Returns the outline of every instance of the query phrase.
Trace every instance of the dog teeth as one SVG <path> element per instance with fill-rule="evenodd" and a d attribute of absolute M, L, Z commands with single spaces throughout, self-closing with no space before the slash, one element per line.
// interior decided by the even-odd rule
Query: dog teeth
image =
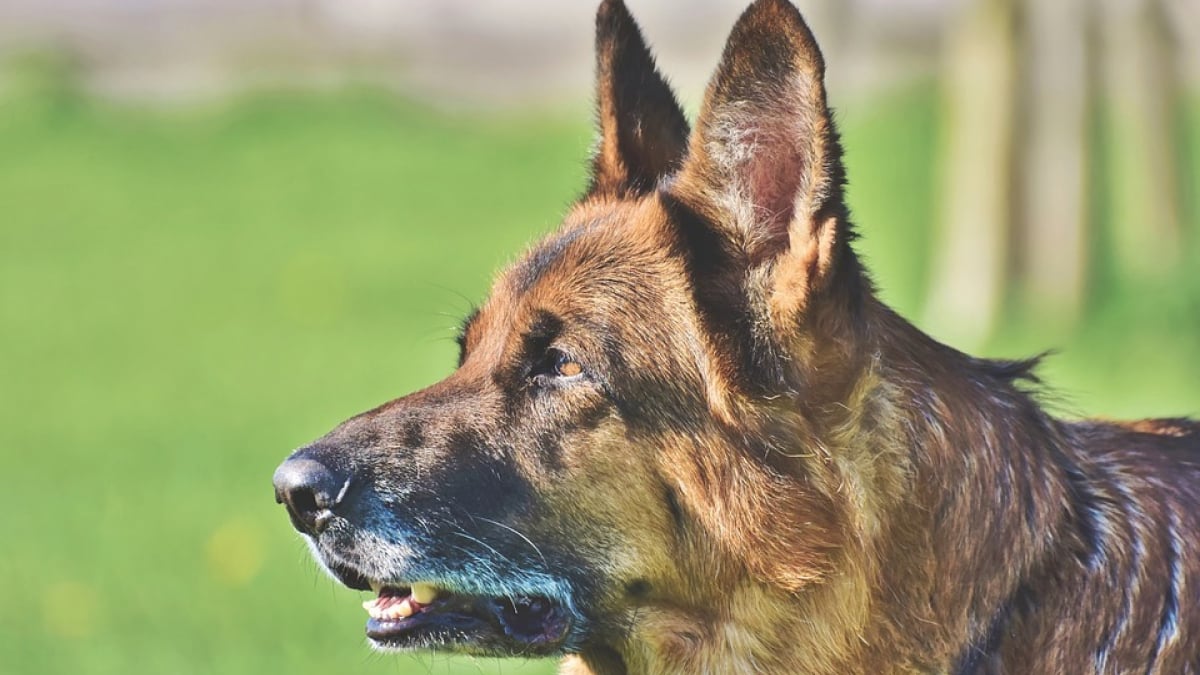
<path fill-rule="evenodd" d="M 368 582 L 373 593 L 378 595 L 381 590 L 383 586 L 382 582 L 372 580 Z"/>
<path fill-rule="evenodd" d="M 418 611 L 419 605 L 407 598 L 397 601 L 390 599 L 377 598 L 362 603 L 363 608 L 367 611 L 370 617 L 377 620 L 396 620 L 410 617 Z"/>
<path fill-rule="evenodd" d="M 419 612 L 426 606 L 433 602 L 438 596 L 437 590 L 430 584 L 417 583 L 411 586 L 408 596 L 400 596 L 394 593 L 382 594 L 375 598 L 363 602 L 362 606 L 368 613 L 371 618 L 378 620 L 395 620 L 407 618 Z"/>
<path fill-rule="evenodd" d="M 411 591 L 410 596 L 412 600 L 421 605 L 426 605 L 431 603 L 437 596 L 437 590 L 431 585 L 423 583 L 416 583 L 411 586 Z"/>

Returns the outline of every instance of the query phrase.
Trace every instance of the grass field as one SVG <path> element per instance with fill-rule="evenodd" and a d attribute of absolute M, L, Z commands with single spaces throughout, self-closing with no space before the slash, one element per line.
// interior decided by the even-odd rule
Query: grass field
<path fill-rule="evenodd" d="M 532 237 L 551 228 L 584 181 L 583 158 L 591 136 L 584 113 L 568 123 L 538 117 L 475 118 L 437 115 L 366 90 L 329 96 L 264 95 L 213 108 L 150 112 L 90 102 L 63 91 L 0 102 L 0 524 L 0 671 L 7 673 L 551 673 L 551 664 L 377 656 L 364 647 L 362 597 L 321 576 L 271 495 L 270 474 L 284 455 L 353 413 L 440 378 L 452 369 L 456 322 L 484 293 L 494 269 L 515 257 Z M 1081 328 L 1049 345 L 1034 326 L 1016 325 L 989 348 L 992 354 L 1014 355 L 1053 346 L 1063 350 L 1043 371 L 1069 411 L 1122 415 L 1200 413 L 1200 256 L 1191 255 L 1191 267 L 1156 289 L 1110 284 Z M 888 298 L 910 313 L 922 302 L 932 209 L 930 156 L 936 121 L 930 96 L 918 91 L 845 113 L 844 129 L 862 245 Z"/>

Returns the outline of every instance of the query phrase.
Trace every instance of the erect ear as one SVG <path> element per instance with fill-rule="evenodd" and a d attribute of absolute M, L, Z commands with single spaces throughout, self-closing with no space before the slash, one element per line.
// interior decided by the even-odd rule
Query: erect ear
<path fill-rule="evenodd" d="M 604 0 L 598 10 L 596 24 L 597 115 L 600 138 L 594 156 L 589 195 L 604 194 L 619 196 L 644 193 L 654 189 L 659 179 L 677 169 L 686 150 L 689 131 L 687 121 L 670 88 L 655 67 L 654 60 L 644 42 L 638 27 L 621 0 Z"/>
<path fill-rule="evenodd" d="M 669 191 L 705 224 L 704 241 L 717 243 L 723 251 L 720 257 L 737 265 L 736 276 L 752 280 L 760 297 L 747 299 L 753 305 L 762 303 L 776 329 L 794 319 L 818 290 L 828 284 L 842 258 L 851 258 L 846 211 L 842 201 L 843 171 L 836 131 L 825 99 L 823 58 L 811 33 L 797 9 L 786 0 L 757 0 L 746 10 L 734 26 L 719 67 L 706 92 L 685 165 Z"/>

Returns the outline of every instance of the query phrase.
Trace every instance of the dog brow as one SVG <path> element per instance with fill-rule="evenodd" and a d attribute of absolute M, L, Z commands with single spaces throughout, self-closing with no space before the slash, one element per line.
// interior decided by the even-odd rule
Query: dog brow
<path fill-rule="evenodd" d="M 522 341 L 527 353 L 534 354 L 545 350 L 556 337 L 561 333 L 563 326 L 563 319 L 551 312 L 543 309 L 537 311 L 529 328 L 524 334 Z"/>

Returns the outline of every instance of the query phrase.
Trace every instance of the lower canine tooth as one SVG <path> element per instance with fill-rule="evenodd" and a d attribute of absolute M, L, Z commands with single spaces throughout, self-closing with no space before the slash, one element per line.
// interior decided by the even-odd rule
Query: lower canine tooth
<path fill-rule="evenodd" d="M 414 609 L 408 599 L 405 599 L 398 604 L 393 611 L 401 617 L 406 618 L 410 616 L 414 613 Z"/>
<path fill-rule="evenodd" d="M 421 605 L 425 605 L 431 603 L 437 596 L 437 591 L 432 585 L 421 583 L 416 583 L 411 586 L 410 593 L 412 600 Z"/>

